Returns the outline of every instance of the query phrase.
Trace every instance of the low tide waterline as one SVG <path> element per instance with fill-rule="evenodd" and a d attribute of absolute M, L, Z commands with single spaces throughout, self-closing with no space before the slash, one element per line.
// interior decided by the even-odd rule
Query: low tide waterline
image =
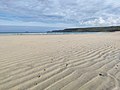
<path fill-rule="evenodd" d="M 71 34 L 92 34 L 101 33 L 99 32 L 54 32 L 50 33 L 46 32 L 28 32 L 30 33 L 26 32 L 0 32 L 0 35 L 58 35 Z"/>

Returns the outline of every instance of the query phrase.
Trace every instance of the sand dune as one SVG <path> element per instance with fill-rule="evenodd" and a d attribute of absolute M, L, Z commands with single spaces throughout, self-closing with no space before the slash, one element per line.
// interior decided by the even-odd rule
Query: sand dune
<path fill-rule="evenodd" d="M 0 90 L 120 90 L 120 35 L 119 31 L 114 33 L 107 33 L 80 35 L 18 35 L 0 36 Z"/>

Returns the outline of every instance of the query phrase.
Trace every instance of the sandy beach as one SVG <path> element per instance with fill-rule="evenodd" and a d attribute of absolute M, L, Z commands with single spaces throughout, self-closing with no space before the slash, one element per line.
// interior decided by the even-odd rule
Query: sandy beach
<path fill-rule="evenodd" d="M 113 32 L 115 33 L 110 33 L 90 34 L 68 35 L 1 35 L 0 38 L 0 90 L 120 90 L 120 32 Z"/>

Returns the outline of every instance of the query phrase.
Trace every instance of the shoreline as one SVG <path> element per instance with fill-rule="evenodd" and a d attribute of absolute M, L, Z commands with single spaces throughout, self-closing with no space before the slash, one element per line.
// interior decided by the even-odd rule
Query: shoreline
<path fill-rule="evenodd" d="M 40 32 L 34 33 L 33 32 L 31 33 L 18 32 L 5 32 L 3 33 L 4 32 L 0 33 L 0 36 L 3 35 L 1 36 L 6 35 L 76 35 L 89 34 L 102 34 L 100 33 L 104 34 L 109 33 L 114 33 L 112 32 L 57 32 L 49 33 L 45 32 L 39 33 Z"/>

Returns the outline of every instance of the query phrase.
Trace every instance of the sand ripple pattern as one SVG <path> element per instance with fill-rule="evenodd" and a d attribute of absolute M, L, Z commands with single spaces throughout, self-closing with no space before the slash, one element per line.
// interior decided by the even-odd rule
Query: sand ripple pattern
<path fill-rule="evenodd" d="M 120 90 L 120 35 L 119 33 L 109 34 L 111 33 L 107 34 L 96 34 L 88 35 L 90 34 L 84 35 L 18 35 L 4 36 L 0 36 L 0 90 Z"/>

